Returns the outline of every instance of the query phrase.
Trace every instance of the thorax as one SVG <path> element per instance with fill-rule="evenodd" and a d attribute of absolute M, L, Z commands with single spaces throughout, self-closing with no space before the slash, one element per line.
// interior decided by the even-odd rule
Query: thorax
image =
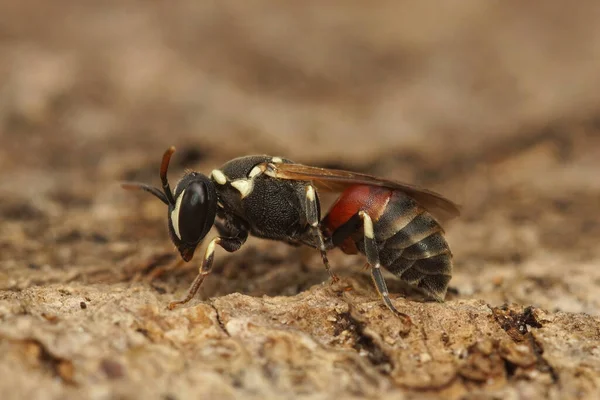
<path fill-rule="evenodd" d="M 253 235 L 273 239 L 296 238 L 306 230 L 307 225 L 302 204 L 306 183 L 297 181 L 277 179 L 260 172 L 256 166 L 265 162 L 292 162 L 281 158 L 266 156 L 246 156 L 229 161 L 219 169 L 212 172 L 211 177 L 217 189 L 220 213 L 232 213 L 245 222 Z"/>

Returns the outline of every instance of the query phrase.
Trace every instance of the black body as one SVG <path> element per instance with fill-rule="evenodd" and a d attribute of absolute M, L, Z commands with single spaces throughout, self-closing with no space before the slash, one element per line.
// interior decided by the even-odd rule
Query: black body
<path fill-rule="evenodd" d="M 261 163 L 270 162 L 273 157 L 265 156 L 247 156 L 234 159 L 224 164 L 220 169 L 229 180 L 226 184 L 220 185 L 213 180 L 219 200 L 217 214 L 227 225 L 237 230 L 246 230 L 253 236 L 265 239 L 306 244 L 315 247 L 315 245 L 306 216 L 304 201 L 305 196 L 305 188 L 310 182 L 280 180 L 261 174 L 253 179 L 253 189 L 247 197 L 241 198 L 239 191 L 231 185 L 230 180 L 246 179 L 253 168 Z M 290 159 L 282 161 L 291 163 Z"/>
<path fill-rule="evenodd" d="M 185 299 L 170 303 L 169 308 L 188 302 L 198 290 L 205 276 L 210 273 L 217 244 L 229 252 L 237 251 L 245 242 L 249 234 L 260 238 L 281 241 L 296 245 L 304 244 L 319 250 L 324 264 L 334 282 L 338 279 L 330 269 L 326 251 L 337 246 L 349 254 L 359 252 L 366 255 L 376 287 L 388 308 L 398 315 L 409 318 L 396 310 L 391 301 L 380 268 L 386 268 L 399 277 L 419 287 L 438 300 L 443 300 L 452 269 L 452 255 L 437 221 L 428 211 L 434 210 L 448 217 L 458 216 L 458 207 L 438 194 L 412 186 L 365 175 L 344 171 L 304 166 L 285 159 L 263 155 L 242 157 L 231 160 L 208 176 L 195 172 L 189 172 L 179 181 L 173 195 L 167 177 L 167 169 L 175 148 L 171 147 L 163 156 L 160 172 L 163 190 L 141 183 L 123 184 L 127 188 L 136 188 L 148 191 L 168 205 L 169 234 L 184 260 L 190 262 L 196 249 L 214 225 L 220 234 L 209 242 L 198 274 Z M 323 221 L 316 188 L 335 192 L 344 191 Z M 348 243 L 352 244 L 353 250 L 347 250 Z"/>

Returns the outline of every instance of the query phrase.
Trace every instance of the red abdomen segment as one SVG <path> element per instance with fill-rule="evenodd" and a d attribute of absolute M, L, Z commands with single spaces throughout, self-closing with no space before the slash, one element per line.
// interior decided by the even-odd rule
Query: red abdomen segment
<path fill-rule="evenodd" d="M 331 237 L 335 231 L 361 210 L 369 214 L 373 222 L 374 234 L 381 266 L 410 284 L 420 288 L 435 300 L 443 300 L 452 274 L 452 254 L 445 239 L 443 230 L 436 220 L 412 198 L 401 191 L 373 186 L 357 185 L 349 188 L 343 192 L 321 224 L 324 234 Z M 362 227 L 349 235 L 339 247 L 343 252 L 350 254 L 365 253 L 365 239 Z"/>
<path fill-rule="evenodd" d="M 375 223 L 383 213 L 392 195 L 393 191 L 387 188 L 381 187 L 362 185 L 356 185 L 350 187 L 343 192 L 322 221 L 322 227 L 326 235 L 330 235 L 359 211 L 366 211 Z M 357 254 L 358 250 L 353 237 L 349 237 L 339 246 L 341 250 L 347 254 Z"/>

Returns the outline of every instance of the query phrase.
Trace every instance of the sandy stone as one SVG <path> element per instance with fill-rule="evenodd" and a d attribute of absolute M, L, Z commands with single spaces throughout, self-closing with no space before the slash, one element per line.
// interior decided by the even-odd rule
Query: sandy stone
<path fill-rule="evenodd" d="M 585 0 L 565 7 L 553 1 L 544 9 L 508 2 L 463 1 L 431 7 L 387 1 L 370 8 L 359 2 L 297 2 L 181 1 L 166 7 L 159 1 L 108 2 L 104 4 L 41 0 L 0 4 L 0 169 L 0 391 L 3 399 L 456 399 L 600 399 L 600 248 L 600 159 L 599 2 Z M 378 298 L 363 259 L 332 251 L 329 258 L 341 281 L 332 285 L 316 251 L 252 239 L 238 252 L 230 254 L 217 248 L 214 269 L 193 301 L 170 312 L 168 303 L 184 296 L 198 269 L 198 261 L 182 265 L 167 236 L 165 205 L 147 194 L 123 191 L 117 183 L 130 179 L 157 185 L 161 153 L 171 144 L 177 147 L 169 175 L 173 182 L 188 168 L 207 173 L 233 157 L 254 153 L 267 153 L 311 164 L 355 170 L 419 184 L 441 192 L 462 205 L 462 217 L 444 225 L 456 262 L 446 302 L 430 302 L 387 273 L 386 277 L 394 305 L 412 319 L 412 325 L 393 317 Z"/>

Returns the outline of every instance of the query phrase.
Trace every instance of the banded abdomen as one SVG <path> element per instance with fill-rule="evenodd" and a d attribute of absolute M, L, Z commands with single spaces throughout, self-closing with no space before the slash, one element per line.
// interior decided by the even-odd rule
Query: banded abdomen
<path fill-rule="evenodd" d="M 333 237 L 339 228 L 348 229 L 351 219 L 358 221 L 354 216 L 360 211 L 367 211 L 373 222 L 373 231 L 378 250 L 380 265 L 408 283 L 420 288 L 433 298 L 440 301 L 444 299 L 452 272 L 452 254 L 444 237 L 444 231 L 435 218 L 416 201 L 402 192 L 382 187 L 357 185 L 346 189 L 338 199 L 322 222 L 323 229 L 326 235 Z M 365 253 L 363 224 L 356 224 L 351 234 L 338 247 L 347 254 Z"/>

